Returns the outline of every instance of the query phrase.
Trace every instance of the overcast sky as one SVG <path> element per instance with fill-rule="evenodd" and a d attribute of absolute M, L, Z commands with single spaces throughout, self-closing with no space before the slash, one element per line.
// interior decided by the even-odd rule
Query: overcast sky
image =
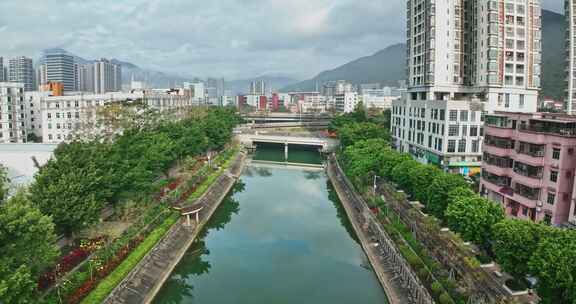
<path fill-rule="evenodd" d="M 186 76 L 240 78 L 249 78 L 265 74 L 286 75 L 301 79 L 310 77 L 323 70 L 332 68 L 362 56 L 369 55 L 391 44 L 404 41 L 405 0 L 143 0 L 0 0 L 0 56 L 9 57 L 20 55 L 36 57 L 43 48 L 61 47 L 88 59 L 106 57 L 129 61 L 142 67 Z M 561 11 L 564 0 L 542 0 L 544 8 Z"/>

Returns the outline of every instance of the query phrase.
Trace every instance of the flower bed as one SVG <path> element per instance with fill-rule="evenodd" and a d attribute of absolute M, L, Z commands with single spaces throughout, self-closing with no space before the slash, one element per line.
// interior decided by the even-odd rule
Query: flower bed
<path fill-rule="evenodd" d="M 99 238 L 88 240 L 81 240 L 79 246 L 71 251 L 66 255 L 62 257 L 54 268 L 41 275 L 38 282 L 38 289 L 41 291 L 45 290 L 52 286 L 56 281 L 56 280 L 72 270 L 87 258 L 94 252 L 104 246 L 106 239 L 105 237 L 99 237 Z"/>
<path fill-rule="evenodd" d="M 91 288 L 92 291 L 81 303 L 101 303 L 112 291 L 130 272 L 158 242 L 178 220 L 179 216 L 175 214 L 168 218 L 159 226 L 154 230 L 144 239 L 140 243 L 117 267 L 103 280 L 96 286 L 93 286 L 95 282 L 91 281 L 87 282 Z"/>
<path fill-rule="evenodd" d="M 147 213 L 139 219 L 139 221 L 126 230 L 121 236 L 108 245 L 101 248 L 93 253 L 93 257 L 81 266 L 78 270 L 66 277 L 44 298 L 44 303 L 61 303 L 60 299 L 63 298 L 65 303 L 78 303 L 92 291 L 96 287 L 97 283 L 105 278 L 116 269 L 133 250 L 138 247 L 147 236 L 167 219 L 175 214 L 167 205 L 159 204 L 149 209 Z"/>

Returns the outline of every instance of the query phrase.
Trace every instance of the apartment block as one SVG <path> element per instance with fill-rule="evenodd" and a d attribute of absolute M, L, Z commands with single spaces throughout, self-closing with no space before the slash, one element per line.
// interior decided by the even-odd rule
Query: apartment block
<path fill-rule="evenodd" d="M 32 91 L 36 89 L 35 82 L 34 70 L 33 65 L 33 59 L 21 56 L 9 60 L 8 77 L 8 81 L 13 82 L 20 83 L 24 84 L 24 91 Z"/>
<path fill-rule="evenodd" d="M 574 179 L 576 171 L 576 116 L 540 113 L 533 114 L 497 112 L 486 116 L 481 185 L 481 194 L 486 197 L 502 205 L 508 216 L 538 222 L 559 225 L 576 222 Z"/>
<path fill-rule="evenodd" d="M 4 82 L 0 84 L 0 143 L 23 143 L 27 141 L 26 121 L 26 117 L 24 97 L 24 85 L 20 83 L 10 83 Z"/>
<path fill-rule="evenodd" d="M 443 169 L 471 174 L 479 172 L 480 166 L 482 133 L 471 136 L 469 127 L 482 128 L 481 113 L 503 111 L 532 113 L 537 110 L 537 97 L 540 84 L 541 38 L 540 11 L 539 0 L 470 1 L 462 0 L 435 1 L 431 0 L 408 0 L 407 5 L 407 93 L 401 100 L 393 101 L 393 122 L 396 122 L 393 137 L 394 144 L 399 150 L 411 153 L 416 158 L 425 163 L 439 164 Z M 446 114 L 440 121 L 430 120 L 436 110 Z M 461 115 L 469 117 L 475 116 L 477 120 L 472 124 L 467 121 L 459 121 Z M 444 131 L 435 129 L 433 123 L 444 125 Z M 449 113 L 458 113 L 456 121 L 450 119 Z M 414 110 L 421 119 L 415 120 Z M 457 146 L 454 153 L 454 142 Z"/>
<path fill-rule="evenodd" d="M 360 98 L 357 92 L 348 91 L 343 93 L 337 94 L 334 96 L 335 100 L 335 109 L 337 113 L 353 113 L 359 103 Z"/>
<path fill-rule="evenodd" d="M 0 57 L 0 82 L 5 82 L 7 81 L 6 76 L 7 73 L 5 71 L 3 57 Z"/>
<path fill-rule="evenodd" d="M 565 105 L 567 113 L 574 115 L 576 114 L 576 1 L 572 0 L 565 0 L 565 5 L 566 31 L 566 53 L 567 57 L 566 68 L 566 86 Z"/>
<path fill-rule="evenodd" d="M 114 92 L 103 94 L 85 94 L 62 96 L 53 96 L 45 97 L 41 100 L 42 124 L 42 138 L 44 143 L 58 143 L 71 140 L 78 137 L 84 137 L 98 135 L 106 132 L 98 122 L 102 109 L 107 105 L 113 103 L 125 103 L 142 102 L 150 108 L 155 109 L 161 112 L 168 111 L 185 111 L 192 106 L 192 100 L 189 94 L 182 94 L 173 91 L 167 92 L 139 91 L 138 92 L 128 93 Z"/>

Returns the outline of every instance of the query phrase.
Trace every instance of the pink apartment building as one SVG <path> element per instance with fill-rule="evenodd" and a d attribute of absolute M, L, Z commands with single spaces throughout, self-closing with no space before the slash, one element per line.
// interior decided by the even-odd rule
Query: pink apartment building
<path fill-rule="evenodd" d="M 576 165 L 576 117 L 562 114 L 538 113 L 533 114 L 497 112 L 485 117 L 485 135 L 483 149 L 481 188 L 482 195 L 501 204 L 508 216 L 532 221 L 549 223 L 553 225 L 574 224 L 576 218 L 574 180 Z"/>

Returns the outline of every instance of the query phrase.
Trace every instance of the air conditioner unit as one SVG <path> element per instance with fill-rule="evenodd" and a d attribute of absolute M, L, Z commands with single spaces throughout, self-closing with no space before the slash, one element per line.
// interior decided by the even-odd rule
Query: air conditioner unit
<path fill-rule="evenodd" d="M 537 207 L 543 207 L 543 203 L 541 202 L 537 202 Z"/>
<path fill-rule="evenodd" d="M 537 207 L 536 210 L 539 214 L 540 213 L 542 212 L 542 208 L 541 207 Z"/>

